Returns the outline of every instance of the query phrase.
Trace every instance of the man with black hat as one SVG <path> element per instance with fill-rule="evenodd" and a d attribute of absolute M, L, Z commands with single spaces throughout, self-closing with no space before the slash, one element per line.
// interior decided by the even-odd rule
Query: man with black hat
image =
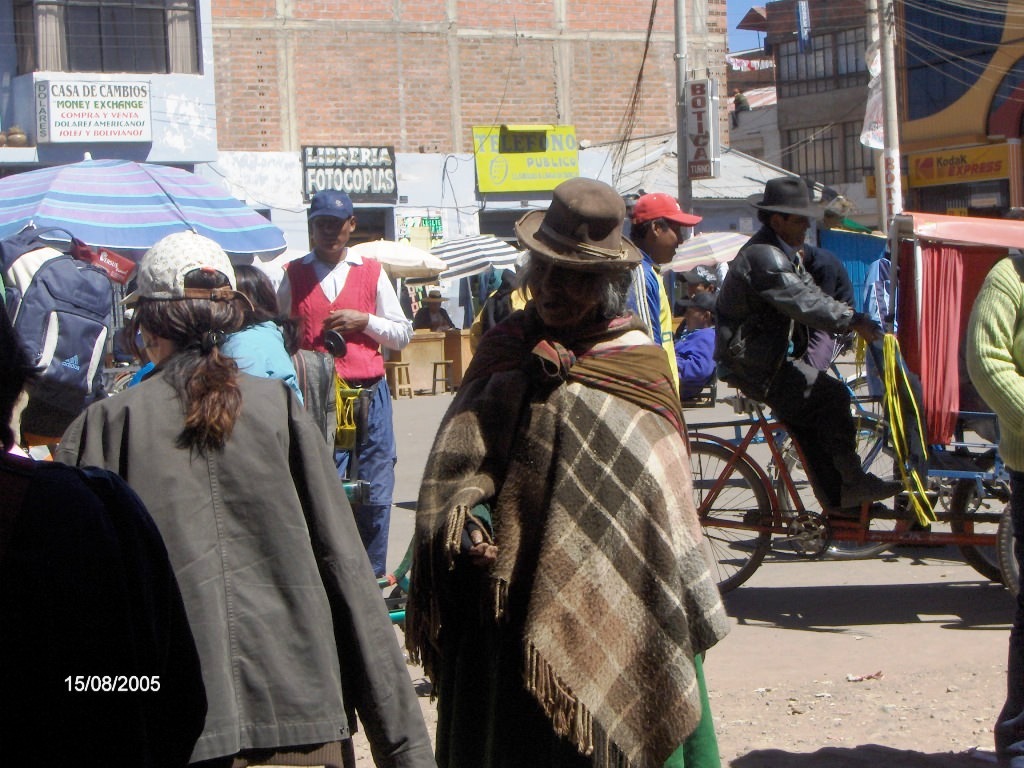
<path fill-rule="evenodd" d="M 719 362 L 718 376 L 753 398 L 768 404 L 801 445 L 816 495 L 826 510 L 854 512 L 862 503 L 889 498 L 902 489 L 901 483 L 886 481 L 863 471 L 856 449 L 855 425 L 851 416 L 849 391 L 844 384 L 800 360 L 806 348 L 808 327 L 835 333 L 854 331 L 869 341 L 880 340 L 884 333 L 871 319 L 821 290 L 804 268 L 802 250 L 811 219 L 820 216 L 820 209 L 812 205 L 806 185 L 800 178 L 786 177 L 768 180 L 763 197 L 753 202 L 762 226 L 735 257 L 719 292 L 715 359 Z"/>
<path fill-rule="evenodd" d="M 308 213 L 313 252 L 288 264 L 278 295 L 281 309 L 302 320 L 301 348 L 325 352 L 325 332 L 335 330 L 346 340 L 346 355 L 334 358 L 337 375 L 350 387 L 371 390 L 366 432 L 358 437 L 358 479 L 369 482 L 369 495 L 364 503 L 353 505 L 358 529 L 377 577 L 385 574 L 390 513 L 394 484 L 394 467 L 397 457 L 392 418 L 392 404 L 388 386 L 380 386 L 385 372 L 381 346 L 397 351 L 407 346 L 412 336 L 412 326 L 403 311 L 393 285 L 378 262 L 351 254 L 346 244 L 357 226 L 353 205 L 346 192 L 327 189 L 313 195 Z M 347 475 L 351 452 L 339 450 L 335 456 L 340 476 Z"/>

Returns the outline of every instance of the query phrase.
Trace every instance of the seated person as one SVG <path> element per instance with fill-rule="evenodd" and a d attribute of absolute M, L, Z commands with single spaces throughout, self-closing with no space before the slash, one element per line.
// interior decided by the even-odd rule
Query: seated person
<path fill-rule="evenodd" d="M 842 261 L 829 250 L 806 244 L 802 248 L 803 265 L 818 287 L 829 296 L 850 306 L 855 306 L 852 281 Z M 828 371 L 844 343 L 844 334 L 837 334 L 816 328 L 807 328 L 808 339 L 807 349 L 803 357 L 804 362 L 822 371 Z"/>
<path fill-rule="evenodd" d="M 807 345 L 807 327 L 834 333 L 856 332 L 868 341 L 882 340 L 883 332 L 871 319 L 825 293 L 803 267 L 803 248 L 811 217 L 820 217 L 820 208 L 812 207 L 806 184 L 798 178 L 783 177 L 767 181 L 764 195 L 754 203 L 762 228 L 747 242 L 734 259 L 717 295 L 716 356 L 719 377 L 752 398 L 768 404 L 801 446 L 815 494 L 826 510 L 855 513 L 862 503 L 890 498 L 903 489 L 901 483 L 887 481 L 864 471 L 856 449 L 856 427 L 851 414 L 851 396 L 845 384 L 801 360 Z"/>
<path fill-rule="evenodd" d="M 701 391 L 714 377 L 716 365 L 714 358 L 715 333 L 714 324 L 715 298 L 712 293 L 703 292 L 679 303 L 684 309 L 684 318 L 676 334 L 675 351 L 680 381 L 680 396 L 683 400 L 697 396 Z"/>
<path fill-rule="evenodd" d="M 413 330 L 443 331 L 454 328 L 454 324 L 446 311 L 441 305 L 445 300 L 439 290 L 431 290 L 420 308 L 416 313 L 413 320 Z"/>
<path fill-rule="evenodd" d="M 719 282 L 718 277 L 713 267 L 703 265 L 699 265 L 693 269 L 682 272 L 682 276 L 686 283 L 688 296 L 691 298 L 697 294 L 705 292 L 712 294 L 717 293 Z"/>

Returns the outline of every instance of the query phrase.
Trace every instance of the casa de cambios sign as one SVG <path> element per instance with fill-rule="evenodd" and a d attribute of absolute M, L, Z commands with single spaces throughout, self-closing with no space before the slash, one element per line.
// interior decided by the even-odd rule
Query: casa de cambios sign
<path fill-rule="evenodd" d="M 684 83 L 684 100 L 686 139 L 686 169 L 688 178 L 693 179 L 717 178 L 720 174 L 720 148 L 718 116 L 719 112 L 717 88 L 717 81 L 712 79 L 689 80 Z"/>
<path fill-rule="evenodd" d="M 151 102 L 151 83 L 138 81 L 60 81 L 48 80 L 35 83 L 36 142 L 40 144 L 87 142 L 152 142 Z"/>
<path fill-rule="evenodd" d="M 474 152 L 478 187 L 479 192 L 526 192 L 554 190 L 562 181 L 579 176 L 578 147 L 574 125 L 490 125 L 473 127 Z"/>
<path fill-rule="evenodd" d="M 301 153 L 303 170 L 303 193 L 307 202 L 319 191 L 330 189 L 346 192 L 354 202 L 396 204 L 398 199 L 395 169 L 395 152 L 393 146 L 304 146 Z"/>
<path fill-rule="evenodd" d="M 964 183 L 1008 178 L 1010 170 L 1008 147 L 1006 143 L 947 150 L 909 154 L 908 161 L 910 187 L 920 187 Z"/>

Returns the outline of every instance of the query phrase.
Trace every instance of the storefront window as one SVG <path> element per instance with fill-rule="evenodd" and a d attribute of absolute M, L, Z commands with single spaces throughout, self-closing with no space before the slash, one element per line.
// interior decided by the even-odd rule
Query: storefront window
<path fill-rule="evenodd" d="M 15 0 L 14 10 L 19 71 L 94 72 L 171 73 L 197 74 L 200 70 L 195 0 Z"/>

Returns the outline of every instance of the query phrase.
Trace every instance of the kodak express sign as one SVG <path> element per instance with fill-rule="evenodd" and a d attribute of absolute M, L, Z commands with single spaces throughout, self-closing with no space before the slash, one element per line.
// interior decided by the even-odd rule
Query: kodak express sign
<path fill-rule="evenodd" d="M 910 187 L 922 187 L 973 182 L 1007 178 L 1009 174 L 1009 162 L 1007 144 L 998 144 L 952 150 L 946 150 L 912 154 L 908 157 Z"/>

